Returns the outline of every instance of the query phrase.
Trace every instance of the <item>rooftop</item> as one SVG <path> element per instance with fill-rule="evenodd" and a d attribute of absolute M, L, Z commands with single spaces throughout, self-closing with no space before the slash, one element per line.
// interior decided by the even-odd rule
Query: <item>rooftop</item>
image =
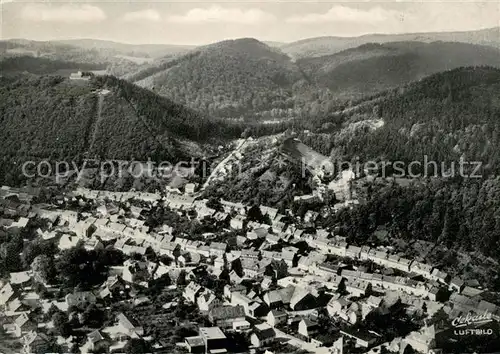
<path fill-rule="evenodd" d="M 219 327 L 200 327 L 199 330 L 200 336 L 208 340 L 219 339 L 225 339 L 226 337 L 225 335 Z"/>
<path fill-rule="evenodd" d="M 203 338 L 204 337 L 198 336 L 194 336 L 190 337 L 186 337 L 185 340 L 188 345 L 192 347 L 203 346 L 205 345 Z"/>

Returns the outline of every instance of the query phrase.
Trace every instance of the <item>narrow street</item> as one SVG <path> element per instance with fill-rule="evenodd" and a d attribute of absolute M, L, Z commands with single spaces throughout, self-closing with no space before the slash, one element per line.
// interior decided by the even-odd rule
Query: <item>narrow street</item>
<path fill-rule="evenodd" d="M 232 159 L 235 154 L 235 153 L 240 152 L 247 142 L 248 138 L 242 142 L 224 159 L 219 163 L 211 173 L 204 184 L 200 190 L 201 191 L 202 191 L 208 186 L 209 186 L 212 181 L 212 180 L 216 179 L 219 173 L 222 169 L 224 169 L 228 162 Z"/>

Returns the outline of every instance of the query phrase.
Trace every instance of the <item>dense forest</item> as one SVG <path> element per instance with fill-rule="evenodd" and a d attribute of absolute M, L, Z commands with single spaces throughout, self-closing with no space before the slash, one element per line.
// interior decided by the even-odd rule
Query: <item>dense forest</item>
<path fill-rule="evenodd" d="M 19 178 L 21 166 L 27 161 L 38 161 L 44 159 L 52 161 L 74 161 L 78 164 L 86 158 L 110 159 L 167 161 L 174 162 L 209 155 L 217 151 L 218 146 L 243 136 L 262 136 L 278 133 L 297 125 L 298 121 L 293 121 L 267 125 L 256 122 L 232 121 L 211 118 L 172 101 L 153 92 L 112 76 L 96 76 L 87 81 L 70 80 L 57 76 L 13 75 L 0 78 L 0 138 L 3 143 L 0 159 L 0 182 L 15 185 L 24 183 Z"/>
<path fill-rule="evenodd" d="M 365 244 L 380 226 L 387 230 L 391 237 L 407 241 L 424 240 L 456 251 L 478 253 L 491 258 L 498 263 L 500 259 L 500 179 L 496 177 L 484 180 L 465 180 L 460 178 L 451 180 L 434 179 L 425 183 L 417 183 L 404 187 L 395 184 L 383 185 L 372 185 L 367 202 L 352 209 L 343 209 L 340 213 L 330 215 L 324 222 L 325 227 L 340 226 L 342 234 L 348 236 L 352 243 Z M 500 287 L 500 267 L 490 270 L 496 275 L 496 279 L 489 279 L 498 291 Z"/>
<path fill-rule="evenodd" d="M 30 56 L 20 56 L 16 57 L 11 57 L 0 59 L 0 71 L 4 76 L 6 73 L 25 72 L 41 75 L 54 73 L 63 70 L 72 69 L 75 71 L 79 70 L 82 71 L 101 70 L 106 69 L 106 64 L 79 63 L 59 60 L 52 60 L 45 58 L 37 58 Z"/>
<path fill-rule="evenodd" d="M 280 158 L 277 152 L 270 152 L 261 146 L 256 146 L 245 153 L 245 156 L 240 163 L 233 168 L 225 179 L 221 181 L 216 181 L 207 188 L 204 193 L 204 197 L 220 198 L 250 204 L 273 206 L 277 207 L 283 214 L 293 201 L 295 196 L 312 193 L 311 182 L 311 176 L 308 172 L 304 179 L 300 166 L 296 164 L 282 163 L 277 162 Z"/>
<path fill-rule="evenodd" d="M 228 118 L 246 118 L 250 120 L 279 121 L 297 118 L 301 119 L 334 112 L 353 101 L 417 80 L 434 73 L 469 65 L 488 65 L 500 67 L 500 51 L 495 48 L 464 43 L 438 42 L 429 43 L 415 42 L 400 42 L 381 44 L 370 43 L 331 55 L 301 59 L 295 62 L 282 52 L 254 39 L 240 39 L 222 42 L 199 48 L 187 54 L 154 62 L 124 77 L 173 100 L 210 115 Z"/>
<path fill-rule="evenodd" d="M 84 157 L 123 159 L 177 161 L 187 156 L 201 156 L 205 147 L 217 146 L 226 139 L 239 138 L 245 128 L 240 125 L 233 125 L 205 117 L 198 113 L 132 84 L 109 76 L 93 78 L 89 81 L 75 81 L 56 76 L 34 76 L 25 75 L 16 77 L 4 77 L 0 79 L 0 138 L 2 142 L 0 178 L 17 185 L 14 177 L 19 174 L 19 169 L 25 161 L 47 159 L 54 161 L 81 161 Z M 110 93 L 101 93 L 101 89 L 107 89 Z"/>
<path fill-rule="evenodd" d="M 165 59 L 123 77 L 124 78 L 197 110 L 215 116 L 229 118 L 251 117 L 253 121 L 261 119 L 275 119 L 301 117 L 333 110 L 342 103 L 328 90 L 310 83 L 299 67 L 292 62 L 286 55 L 254 39 L 240 39 L 238 40 L 225 41 L 197 49 L 185 55 Z"/>
<path fill-rule="evenodd" d="M 254 39 L 241 39 L 232 41 L 226 41 L 202 48 L 193 53 L 162 65 L 164 69 L 158 72 L 162 67 L 153 67 L 147 70 L 155 75 L 147 78 L 141 84 L 153 89 L 160 94 L 171 98 L 175 101 L 186 104 L 195 109 L 224 117 L 238 117 L 244 113 L 267 110 L 274 108 L 286 109 L 293 107 L 292 85 L 303 78 L 299 68 L 292 64 L 287 56 Z M 135 77 L 144 78 L 144 73 L 138 73 Z"/>
<path fill-rule="evenodd" d="M 412 42 L 399 42 L 386 44 L 368 44 L 332 55 L 315 58 L 306 58 L 296 62 L 301 68 L 313 81 L 339 95 L 349 98 L 378 92 L 420 79 L 431 74 L 464 66 L 476 66 L 487 65 L 500 67 L 500 51 L 494 48 L 463 43 L 437 42 L 430 43 Z"/>
<path fill-rule="evenodd" d="M 130 73 L 124 76 L 123 78 L 131 82 L 137 82 L 143 80 L 147 78 L 177 65 L 183 60 L 188 60 L 196 57 L 201 53 L 198 51 L 193 51 L 179 58 L 175 57 L 176 56 L 163 58 L 160 61 Z"/>
<path fill-rule="evenodd" d="M 401 161 L 408 163 L 416 160 L 421 162 L 426 155 L 429 161 L 443 162 L 447 168 L 462 157 L 468 162 L 479 161 L 483 163 L 484 173 L 496 173 L 498 169 L 499 127 L 500 108 L 498 97 L 500 90 L 500 70 L 489 67 L 467 67 L 453 70 L 433 75 L 422 80 L 386 93 L 339 113 L 312 120 L 316 126 L 313 134 L 300 135 L 303 142 L 324 154 L 343 160 L 352 160 L 359 157 L 361 161 L 376 160 Z M 369 123 L 378 121 L 382 124 L 376 129 L 369 127 Z M 324 128 L 329 126 L 333 126 L 329 132 Z"/>
<path fill-rule="evenodd" d="M 102 40 L 87 39 L 39 41 L 20 39 L 11 39 L 9 40 L 0 40 L 0 52 L 9 56 L 18 56 L 24 53 L 33 55 L 39 57 L 44 57 L 55 60 L 95 63 L 109 62 L 122 56 L 136 58 L 159 58 L 169 55 L 186 52 L 194 47 L 188 46 L 144 44 L 135 45 Z"/>
<path fill-rule="evenodd" d="M 90 81 L 68 80 L 58 76 L 11 75 L 0 78 L 0 138 L 4 144 L 0 156 L 2 160 L 0 175 L 3 181 L 9 180 L 12 185 L 19 182 L 12 179 L 19 171 L 11 166 L 21 166 L 25 161 L 42 159 L 72 161 L 80 161 L 86 157 L 143 160 L 162 160 L 177 161 L 186 157 L 202 156 L 228 141 L 249 135 L 260 136 L 278 133 L 295 126 L 299 120 L 266 125 L 256 122 L 230 121 L 211 118 L 176 103 L 151 91 L 111 76 L 92 77 Z M 99 93 L 104 89 L 110 93 Z"/>

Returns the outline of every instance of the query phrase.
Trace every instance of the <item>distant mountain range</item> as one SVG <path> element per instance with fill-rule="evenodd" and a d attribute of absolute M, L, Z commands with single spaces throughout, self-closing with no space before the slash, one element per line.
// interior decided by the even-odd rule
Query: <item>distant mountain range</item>
<path fill-rule="evenodd" d="M 431 74 L 464 66 L 489 66 L 500 67 L 500 50 L 492 47 L 464 43 L 448 42 L 434 42 L 430 43 L 414 42 L 395 42 L 383 44 L 368 44 L 327 56 L 300 59 L 296 63 L 311 80 L 323 87 L 327 87 L 336 94 L 347 98 L 371 94 L 402 85 L 422 78 Z"/>
<path fill-rule="evenodd" d="M 338 37 L 330 36 L 305 39 L 280 46 L 281 50 L 292 58 L 297 59 L 308 57 L 315 57 L 333 54 L 369 43 L 384 43 L 408 41 L 429 42 L 441 41 L 450 42 L 459 42 L 491 46 L 500 48 L 500 26 L 494 28 L 471 31 L 453 32 L 439 32 L 421 33 L 399 34 L 370 34 L 357 37 Z"/>
<path fill-rule="evenodd" d="M 445 32 L 430 32 L 399 34 L 370 34 L 354 37 L 343 37 L 329 36 L 309 38 L 288 43 L 275 41 L 264 41 L 265 44 L 271 47 L 280 48 L 286 54 L 295 59 L 328 55 L 370 43 L 384 43 L 408 41 L 429 42 L 441 41 L 450 42 L 459 42 L 500 47 L 500 26 L 495 28 L 467 31 Z M 158 44 L 129 44 L 105 40 L 91 39 L 76 39 L 41 41 L 22 39 L 0 40 L 0 48 L 23 48 L 27 50 L 52 50 L 56 47 L 68 49 L 77 48 L 87 50 L 99 50 L 118 55 L 125 55 L 139 57 L 159 58 L 186 52 L 200 46 L 188 45 Z"/>
<path fill-rule="evenodd" d="M 69 70 L 106 69 L 107 73 L 124 79 L 206 114 L 227 118 L 264 119 L 284 119 L 328 113 L 342 101 L 370 95 L 420 79 L 431 74 L 464 66 L 500 66 L 499 28 L 487 30 L 464 32 L 393 35 L 373 35 L 351 38 L 326 37 L 307 40 L 285 45 L 281 43 L 264 43 L 252 38 L 228 40 L 200 47 L 160 45 L 135 45 L 88 39 L 45 42 L 14 40 L 0 42 L 6 53 L 0 60 L 0 66 L 6 74 L 11 71 L 41 74 L 64 74 L 59 69 Z M 40 57 L 39 61 L 21 56 L 34 55 Z"/>
<path fill-rule="evenodd" d="M 372 94 L 420 79 L 431 74 L 464 66 L 500 66 L 500 49 L 487 46 L 453 42 L 434 42 L 430 43 L 409 41 L 380 44 L 366 44 L 331 55 L 293 60 L 280 49 L 271 47 L 254 39 L 249 38 L 221 42 L 198 48 L 184 55 L 143 66 L 139 71 L 128 75 L 124 78 L 195 109 L 224 117 L 236 117 L 247 114 L 259 114 L 276 110 L 288 110 L 288 116 L 296 116 L 304 110 L 309 111 L 312 101 L 320 104 L 337 99 L 350 99 Z"/>
<path fill-rule="evenodd" d="M 101 56 L 107 57 L 119 55 L 125 56 L 138 57 L 157 58 L 185 52 L 195 48 L 195 46 L 190 46 L 162 44 L 127 44 L 110 41 L 93 39 L 75 39 L 63 40 L 37 41 L 21 39 L 13 39 L 9 40 L 0 41 L 0 46 L 8 50 L 19 49 L 23 49 L 27 51 L 38 51 L 41 55 L 54 53 L 63 50 L 75 51 L 80 50 L 92 52 L 96 55 L 98 51 Z"/>
<path fill-rule="evenodd" d="M 0 59 L 0 73 L 3 75 L 9 75 L 13 74 L 26 73 L 42 75 L 49 74 L 54 75 L 69 76 L 72 72 L 81 71 L 105 71 L 107 67 L 107 63 L 83 63 L 71 61 L 53 60 L 47 58 L 30 56 L 24 55 L 26 56 L 9 57 Z"/>

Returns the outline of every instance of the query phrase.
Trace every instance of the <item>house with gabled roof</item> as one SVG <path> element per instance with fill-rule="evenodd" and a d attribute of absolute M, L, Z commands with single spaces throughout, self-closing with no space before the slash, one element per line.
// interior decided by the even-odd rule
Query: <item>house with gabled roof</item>
<path fill-rule="evenodd" d="M 269 311 L 269 309 L 266 304 L 261 301 L 259 298 L 252 300 L 252 301 L 248 306 L 248 315 L 249 317 L 258 318 L 265 316 L 266 316 Z"/>
<path fill-rule="evenodd" d="M 20 217 L 19 219 L 11 224 L 10 228 L 19 228 L 21 229 L 26 227 L 29 221 L 29 219 L 24 217 Z"/>
<path fill-rule="evenodd" d="M 417 331 L 412 332 L 407 335 L 403 340 L 401 344 L 403 351 L 406 345 L 410 345 L 412 349 L 420 352 L 427 353 L 431 352 L 431 349 L 435 348 L 436 344 L 436 330 L 433 324 L 432 326 L 426 326 Z"/>
<path fill-rule="evenodd" d="M 272 229 L 274 233 L 277 233 L 286 232 L 287 225 L 286 224 L 286 223 L 279 221 L 273 221 L 272 225 Z"/>
<path fill-rule="evenodd" d="M 283 248 L 281 254 L 282 258 L 286 263 L 289 267 L 293 267 L 295 258 L 298 252 L 298 248 L 292 246 L 288 246 Z"/>
<path fill-rule="evenodd" d="M 272 220 L 274 220 L 278 214 L 278 209 L 265 206 L 260 206 L 261 211 L 263 215 L 267 214 L 270 218 Z"/>
<path fill-rule="evenodd" d="M 47 353 L 49 349 L 50 342 L 48 337 L 44 334 L 36 331 L 31 331 L 22 338 L 23 346 L 22 350 L 22 354 L 43 353 Z"/>
<path fill-rule="evenodd" d="M 306 310 L 313 309 L 318 307 L 318 303 L 317 298 L 313 295 L 309 289 L 305 289 L 301 287 L 295 287 L 295 290 L 289 304 L 290 308 L 295 311 L 301 311 Z"/>
<path fill-rule="evenodd" d="M 364 296 L 371 288 L 371 284 L 368 282 L 364 280 L 352 278 L 345 283 L 346 287 L 346 289 L 352 296 L 361 297 L 359 296 Z"/>
<path fill-rule="evenodd" d="M 19 298 L 15 297 L 8 302 L 5 307 L 5 315 L 8 316 L 14 316 L 20 314 L 27 309 L 27 306 L 23 304 Z"/>
<path fill-rule="evenodd" d="M 175 242 L 164 242 L 160 244 L 160 254 L 162 255 L 166 255 L 170 257 L 175 258 L 180 255 L 180 250 L 181 248 L 179 244 Z"/>
<path fill-rule="evenodd" d="M 460 278 L 458 277 L 454 277 L 450 282 L 450 289 L 458 292 L 461 293 L 465 286 L 465 285 L 464 281 Z"/>
<path fill-rule="evenodd" d="M 276 331 L 269 324 L 264 323 L 262 324 L 255 325 L 253 334 L 250 337 L 250 341 L 253 346 L 257 348 L 267 346 L 271 344 L 272 342 L 276 340 Z"/>
<path fill-rule="evenodd" d="M 77 246 L 78 243 L 81 239 L 79 237 L 67 234 L 63 234 L 65 235 L 62 235 L 59 241 L 58 248 L 61 250 L 63 250 L 71 248 Z"/>
<path fill-rule="evenodd" d="M 250 304 L 253 300 L 247 296 L 242 292 L 235 291 L 237 292 L 232 292 L 231 297 L 231 305 L 235 306 L 239 305 L 243 306 L 246 315 L 249 315 L 248 308 Z"/>
<path fill-rule="evenodd" d="M 198 297 L 201 293 L 203 289 L 203 287 L 197 283 L 193 281 L 191 281 L 185 288 L 183 293 L 183 297 L 187 300 L 193 303 L 197 303 L 197 299 Z"/>
<path fill-rule="evenodd" d="M 121 250 L 124 254 L 130 255 L 136 253 L 141 255 L 145 255 L 147 251 L 147 249 L 148 248 L 134 245 L 124 245 Z"/>
<path fill-rule="evenodd" d="M 229 212 L 231 211 L 235 211 L 242 215 L 245 215 L 246 211 L 245 209 L 245 205 L 241 203 L 238 203 L 227 201 L 223 199 L 220 200 L 222 201 L 220 201 L 225 210 Z"/>
<path fill-rule="evenodd" d="M 260 252 L 253 249 L 242 249 L 241 252 L 241 257 L 245 258 L 258 259 L 260 255 Z"/>
<path fill-rule="evenodd" d="M 352 302 L 353 301 L 351 301 L 344 297 L 334 297 L 328 302 L 327 306 L 327 310 L 330 316 L 340 316 L 342 312 L 343 313 L 347 313 L 348 310 Z"/>
<path fill-rule="evenodd" d="M 186 209 L 191 208 L 193 204 L 195 199 L 193 196 L 187 195 L 180 195 L 175 193 L 171 193 L 167 196 L 166 201 L 168 202 L 168 206 L 175 209 Z"/>
<path fill-rule="evenodd" d="M 0 307 L 5 306 L 14 294 L 14 291 L 10 283 L 6 283 L 0 290 Z"/>
<path fill-rule="evenodd" d="M 233 269 L 229 274 L 231 284 L 240 284 L 243 280 L 243 278 L 238 275 Z"/>
<path fill-rule="evenodd" d="M 274 245 L 279 243 L 282 239 L 281 235 L 277 234 L 267 234 L 266 236 L 266 240 L 270 245 Z"/>
<path fill-rule="evenodd" d="M 349 329 L 348 328 L 340 330 L 340 332 L 344 337 L 347 337 L 355 340 L 356 341 L 356 345 L 360 347 L 366 348 L 370 347 L 375 344 L 377 340 L 377 336 L 366 331 L 357 330 Z"/>
<path fill-rule="evenodd" d="M 14 335 L 19 338 L 20 337 L 29 332 L 36 329 L 37 327 L 36 323 L 30 320 L 30 319 L 27 313 L 22 313 L 22 314 L 18 316 L 15 320 L 13 325 L 14 329 Z"/>
<path fill-rule="evenodd" d="M 392 254 L 387 257 L 387 263 L 389 267 L 400 270 L 405 272 L 409 272 L 410 268 L 411 260 L 401 257 L 398 255 Z"/>
<path fill-rule="evenodd" d="M 20 285 L 28 283 L 31 279 L 33 275 L 32 271 L 24 271 L 22 272 L 11 272 L 10 275 L 10 283 Z"/>
<path fill-rule="evenodd" d="M 214 219 L 218 222 L 223 222 L 227 220 L 229 216 L 229 214 L 225 212 L 216 212 L 213 216 Z"/>
<path fill-rule="evenodd" d="M 449 280 L 450 276 L 445 272 L 441 271 L 437 268 L 434 268 L 431 274 L 431 279 L 439 281 L 443 283 L 447 283 Z"/>
<path fill-rule="evenodd" d="M 215 295 L 212 291 L 206 290 L 197 298 L 197 305 L 199 309 L 199 311 L 203 314 L 208 314 L 208 312 L 214 308 L 222 305 L 222 303 Z"/>
<path fill-rule="evenodd" d="M 346 250 L 346 256 L 350 258 L 356 259 L 360 258 L 361 250 L 361 248 L 353 245 L 349 245 Z"/>
<path fill-rule="evenodd" d="M 210 247 L 210 256 L 214 256 L 216 257 L 220 256 L 222 257 L 226 252 L 228 246 L 227 243 L 217 242 L 212 242 L 209 247 Z"/>
<path fill-rule="evenodd" d="M 76 291 L 74 292 L 66 295 L 65 298 L 66 305 L 69 307 L 73 306 L 80 307 L 86 306 L 86 305 L 95 303 L 96 301 L 96 297 L 93 292 L 89 291 Z"/>
<path fill-rule="evenodd" d="M 243 306 L 239 305 L 235 306 L 224 306 L 216 307 L 210 310 L 208 316 L 210 321 L 216 326 L 223 328 L 231 328 L 234 322 L 242 321 L 245 320 L 245 311 Z"/>
<path fill-rule="evenodd" d="M 232 229 L 239 230 L 243 229 L 244 224 L 246 219 L 246 217 L 242 215 L 237 215 L 231 219 L 230 222 L 230 226 Z"/>
<path fill-rule="evenodd" d="M 264 271 L 261 267 L 258 260 L 257 259 L 249 258 L 240 258 L 234 261 L 235 262 L 240 262 L 244 273 L 245 277 L 252 278 L 258 275 L 263 273 Z"/>
<path fill-rule="evenodd" d="M 421 275 L 427 278 L 431 277 L 432 268 L 433 268 L 431 265 L 420 262 L 413 260 L 415 261 L 412 261 L 409 268 L 410 272 Z"/>
<path fill-rule="evenodd" d="M 281 310 L 274 309 L 274 310 L 269 311 L 268 315 L 266 317 L 266 321 L 270 326 L 275 327 L 280 324 L 285 323 L 286 323 L 288 316 L 286 312 Z"/>
<path fill-rule="evenodd" d="M 241 284 L 229 285 L 230 284 L 226 285 L 225 284 L 223 292 L 224 294 L 224 298 L 229 301 L 231 301 L 232 295 L 235 292 L 246 292 L 246 287 L 243 285 Z"/>
<path fill-rule="evenodd" d="M 132 338 L 138 338 L 144 334 L 144 329 L 131 318 L 127 317 L 124 313 L 119 313 L 116 318 L 117 319 L 117 323 L 118 331 L 123 334 Z"/>
<path fill-rule="evenodd" d="M 320 330 L 319 324 L 315 321 L 309 318 L 303 318 L 299 323 L 298 329 L 298 333 L 304 337 L 309 339 L 311 337 L 316 335 Z"/>
<path fill-rule="evenodd" d="M 84 248 L 89 251 L 100 250 L 98 249 L 103 249 L 104 247 L 103 243 L 98 239 L 94 237 L 83 240 L 85 241 L 84 242 Z"/>
<path fill-rule="evenodd" d="M 360 253 L 359 255 L 361 260 L 368 260 L 369 258 L 370 247 L 365 245 L 361 247 Z"/>
<path fill-rule="evenodd" d="M 326 259 L 328 257 L 324 254 L 316 251 L 313 251 L 306 256 L 301 256 L 298 261 L 297 267 L 301 270 L 306 271 L 312 271 L 311 267 L 315 266 L 315 265 L 323 263 Z"/>
<path fill-rule="evenodd" d="M 274 309 L 282 307 L 286 305 L 289 305 L 295 292 L 295 287 L 292 285 L 287 286 L 287 287 L 279 289 L 266 292 L 263 297 L 263 301 L 267 304 L 269 308 Z"/>
<path fill-rule="evenodd" d="M 109 343 L 106 340 L 99 330 L 95 330 L 87 334 L 87 339 L 86 346 L 89 350 L 94 351 L 99 349 L 103 350 L 103 347 L 108 346 Z"/>

